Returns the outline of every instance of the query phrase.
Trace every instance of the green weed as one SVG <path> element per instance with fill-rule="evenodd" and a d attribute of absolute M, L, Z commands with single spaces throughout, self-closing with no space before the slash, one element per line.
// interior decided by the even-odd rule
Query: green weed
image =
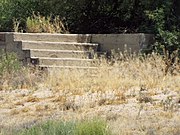
<path fill-rule="evenodd" d="M 0 50 L 0 75 L 4 75 L 2 74 L 7 73 L 11 74 L 11 73 L 20 69 L 20 65 L 21 65 L 18 59 L 16 54 L 14 53 L 8 53 L 3 50 Z"/>
<path fill-rule="evenodd" d="M 28 129 L 24 129 L 18 133 L 15 134 L 20 135 L 109 135 L 110 133 L 107 129 L 107 125 L 104 121 L 100 120 L 98 120 L 92 119 L 94 120 L 90 120 L 79 122 L 81 121 L 77 122 L 69 121 L 70 122 L 54 121 L 49 121 L 42 124 L 36 125 Z"/>

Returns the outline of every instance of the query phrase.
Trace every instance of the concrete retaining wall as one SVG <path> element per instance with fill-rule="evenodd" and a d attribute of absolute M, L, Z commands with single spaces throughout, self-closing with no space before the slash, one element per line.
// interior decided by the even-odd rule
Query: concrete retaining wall
<path fill-rule="evenodd" d="M 0 34 L 0 49 L 5 49 L 5 34 Z"/>
<path fill-rule="evenodd" d="M 91 41 L 92 42 L 99 43 L 100 45 L 100 51 L 108 51 L 108 52 L 112 50 L 119 51 L 124 51 L 125 49 L 129 50 L 130 48 L 132 52 L 138 52 L 144 49 L 145 49 L 154 42 L 154 36 L 151 34 L 145 34 L 141 33 L 139 34 L 92 34 Z"/>
<path fill-rule="evenodd" d="M 25 53 L 23 52 L 21 44 L 18 43 L 20 42 L 16 42 L 14 36 L 16 33 L 10 32 L 0 32 L 0 49 L 4 49 L 6 52 L 15 52 L 17 55 L 19 59 L 23 61 L 24 59 L 24 57 Z"/>

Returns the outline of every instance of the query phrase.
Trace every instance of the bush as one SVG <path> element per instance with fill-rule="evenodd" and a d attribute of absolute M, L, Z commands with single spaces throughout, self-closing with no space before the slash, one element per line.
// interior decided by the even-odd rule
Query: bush
<path fill-rule="evenodd" d="M 151 22 L 152 24 L 153 22 L 154 31 L 156 38 L 156 42 L 154 45 L 154 49 L 155 49 L 161 54 L 167 55 L 168 52 L 169 54 L 168 58 L 172 57 L 170 56 L 174 51 L 178 51 L 180 58 L 180 32 L 178 19 L 176 17 L 173 12 L 173 8 L 174 4 L 172 1 L 166 1 L 154 10 L 148 11 L 146 11 L 146 14 Z"/>

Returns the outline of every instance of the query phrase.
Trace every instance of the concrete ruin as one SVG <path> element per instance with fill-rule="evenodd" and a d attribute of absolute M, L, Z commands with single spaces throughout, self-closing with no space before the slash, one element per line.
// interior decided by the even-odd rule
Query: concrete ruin
<path fill-rule="evenodd" d="M 25 63 L 31 63 L 36 64 L 42 67 L 49 67 L 53 66 L 62 67 L 91 67 L 94 60 L 94 53 L 101 54 L 99 53 L 110 52 L 112 49 L 116 52 L 122 51 L 122 52 L 126 49 L 132 52 L 139 52 L 147 48 L 154 42 L 154 37 L 150 34 L 145 34 L 141 33 L 137 34 L 61 34 L 39 33 L 22 33 L 4 32 L 0 32 L 0 49 L 4 49 L 7 52 L 13 52 L 17 53 L 19 59 Z"/>

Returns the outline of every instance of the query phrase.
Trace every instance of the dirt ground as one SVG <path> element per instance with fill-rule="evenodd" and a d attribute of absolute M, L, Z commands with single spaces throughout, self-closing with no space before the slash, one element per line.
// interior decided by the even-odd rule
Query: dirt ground
<path fill-rule="evenodd" d="M 150 90 L 145 89 L 136 87 L 123 92 L 119 89 L 119 93 L 113 91 L 97 92 L 87 92 L 83 94 L 73 95 L 66 91 L 52 91 L 51 89 L 45 88 L 40 89 L 36 90 L 20 89 L 16 90 L 6 90 L 0 91 L 0 128 L 2 129 L 6 128 L 10 129 L 17 128 L 28 127 L 35 124 L 35 123 L 50 119 L 61 119 L 65 120 L 80 119 L 86 119 L 96 117 L 101 117 L 107 120 L 109 127 L 114 134 L 144 134 L 153 135 L 157 134 L 168 135 L 180 135 L 180 93 L 177 91 L 173 91 L 169 89 L 163 90 L 154 89 Z"/>

